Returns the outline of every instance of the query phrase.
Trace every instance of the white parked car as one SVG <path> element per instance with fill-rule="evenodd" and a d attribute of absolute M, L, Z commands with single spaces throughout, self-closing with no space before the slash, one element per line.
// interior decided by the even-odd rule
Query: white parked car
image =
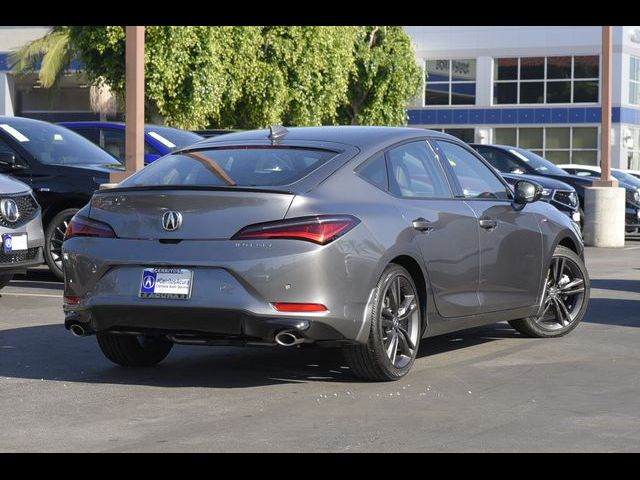
<path fill-rule="evenodd" d="M 36 201 L 29 186 L 8 176 L 0 175 L 0 289 L 10 282 L 14 274 L 23 272 L 29 267 L 43 263 L 44 235 L 42 225 L 40 206 Z"/>

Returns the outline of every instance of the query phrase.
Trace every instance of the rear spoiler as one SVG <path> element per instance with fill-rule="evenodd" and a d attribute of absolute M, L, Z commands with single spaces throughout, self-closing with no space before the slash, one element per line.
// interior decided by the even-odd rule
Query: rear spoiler
<path fill-rule="evenodd" d="M 96 194 L 106 194 L 132 192 L 157 191 L 217 191 L 240 192 L 275 193 L 276 194 L 297 194 L 290 190 L 269 188 L 233 186 L 206 186 L 184 185 L 158 185 L 156 186 L 117 187 L 97 191 Z"/>

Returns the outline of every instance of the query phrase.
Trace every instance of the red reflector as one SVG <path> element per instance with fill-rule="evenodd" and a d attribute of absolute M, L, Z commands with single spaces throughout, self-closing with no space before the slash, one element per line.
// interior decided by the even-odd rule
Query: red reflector
<path fill-rule="evenodd" d="M 357 218 L 347 215 L 338 215 L 334 216 L 318 216 L 297 218 L 282 221 L 259 224 L 246 227 L 231 238 L 235 239 L 292 239 L 310 241 L 322 245 L 329 243 L 349 231 L 360 222 Z"/>
<path fill-rule="evenodd" d="M 327 309 L 324 305 L 320 304 L 312 303 L 274 303 L 272 304 L 278 311 L 287 312 L 314 312 L 327 311 Z"/>
<path fill-rule="evenodd" d="M 80 300 L 80 298 L 78 297 L 70 297 L 64 296 L 63 299 L 64 303 L 70 305 L 75 305 L 79 304 Z"/>

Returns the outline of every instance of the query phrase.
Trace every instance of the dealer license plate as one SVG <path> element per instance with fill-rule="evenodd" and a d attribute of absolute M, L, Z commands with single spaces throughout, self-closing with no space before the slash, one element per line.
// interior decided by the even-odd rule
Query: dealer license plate
<path fill-rule="evenodd" d="M 193 281 L 193 270 L 177 268 L 145 268 L 142 273 L 139 297 L 144 298 L 178 299 L 185 300 L 191 298 L 191 293 Z"/>
<path fill-rule="evenodd" d="M 3 251 L 6 253 L 10 253 L 24 251 L 28 249 L 28 237 L 26 233 L 22 234 L 10 235 L 6 234 L 2 236 Z"/>

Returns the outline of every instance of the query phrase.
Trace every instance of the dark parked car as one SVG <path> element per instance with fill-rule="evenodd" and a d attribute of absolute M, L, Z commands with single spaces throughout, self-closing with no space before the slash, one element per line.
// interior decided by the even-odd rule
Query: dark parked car
<path fill-rule="evenodd" d="M 514 186 L 516 182 L 523 179 L 538 183 L 543 188 L 541 200 L 548 202 L 567 215 L 574 221 L 580 225 L 583 221 L 580 211 L 579 199 L 575 189 L 567 184 L 549 177 L 528 175 L 524 174 L 510 174 L 499 172 L 502 176 L 510 185 Z"/>
<path fill-rule="evenodd" d="M 100 191 L 72 220 L 63 246 L 65 277 L 64 298 L 65 326 L 78 336 L 95 334 L 105 357 L 122 366 L 154 365 L 167 356 L 174 344 L 227 345 L 257 344 L 289 346 L 307 344 L 342 346 L 352 373 L 368 380 L 395 380 L 406 374 L 414 362 L 421 338 L 505 320 L 523 334 L 535 337 L 556 337 L 568 333 L 582 320 L 589 299 L 589 278 L 583 262 L 583 245 L 577 224 L 548 203 L 539 201 L 543 188 L 523 179 L 512 189 L 476 152 L 452 136 L 422 129 L 370 127 L 317 127 L 252 131 L 216 137 L 172 153 L 126 179 L 116 189 Z"/>
<path fill-rule="evenodd" d="M 0 166 L 0 171 L 21 180 L 32 188 L 37 201 L 42 208 L 42 217 L 45 234 L 45 242 L 44 255 L 46 263 L 57 277 L 63 279 L 61 250 L 64 233 L 71 218 L 80 208 L 86 204 L 100 184 L 108 182 L 110 171 L 124 169 L 118 161 L 101 149 L 81 136 L 61 126 L 37 120 L 18 117 L 0 117 L 0 154 L 6 159 Z"/>
<path fill-rule="evenodd" d="M 584 188 L 592 186 L 595 179 L 590 177 L 571 175 L 551 162 L 528 150 L 512 146 L 471 144 L 473 148 L 489 161 L 492 166 L 501 172 L 513 174 L 524 174 L 554 178 L 574 187 L 579 198 L 580 205 L 584 206 Z M 626 188 L 626 225 L 627 231 L 634 231 L 638 226 L 640 215 L 640 196 L 635 186 L 620 181 L 620 187 Z M 581 208 L 581 216 L 584 217 L 584 213 Z"/>
<path fill-rule="evenodd" d="M 116 122 L 84 121 L 86 122 L 61 122 L 60 124 L 83 136 L 108 152 L 124 164 L 125 160 L 125 124 Z M 145 125 L 145 142 L 144 155 L 145 163 L 148 164 L 178 148 L 186 147 L 205 138 L 192 132 L 158 125 Z"/>
<path fill-rule="evenodd" d="M 27 267 L 35 266 L 43 263 L 43 255 L 44 237 L 42 229 L 41 210 L 34 197 L 29 186 L 13 178 L 0 174 L 0 289 L 7 285 L 15 274 L 25 272 Z M 14 159 L 11 154 L 0 151 L 0 167 Z"/>

